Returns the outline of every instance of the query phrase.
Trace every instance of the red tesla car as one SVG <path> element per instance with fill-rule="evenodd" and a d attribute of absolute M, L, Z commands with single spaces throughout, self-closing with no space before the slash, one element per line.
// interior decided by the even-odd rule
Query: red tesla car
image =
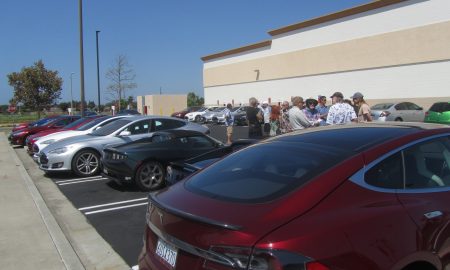
<path fill-rule="evenodd" d="M 62 131 L 71 130 L 75 130 L 81 126 L 82 126 L 87 123 L 92 121 L 97 118 L 102 117 L 102 115 L 92 115 L 94 116 L 89 116 L 81 118 L 65 126 L 59 127 L 61 128 L 47 129 L 39 132 L 33 135 L 28 136 L 26 140 L 27 150 L 28 154 L 33 154 L 33 145 L 38 139 L 47 135 Z"/>
<path fill-rule="evenodd" d="M 65 115 L 63 116 L 51 117 L 42 119 L 31 125 L 25 128 L 12 132 L 8 138 L 12 145 L 20 145 L 24 146 L 26 145 L 25 141 L 28 136 L 32 135 L 44 130 L 51 129 L 59 129 L 80 118 L 80 116 L 69 116 Z"/>
<path fill-rule="evenodd" d="M 450 128 L 446 126 L 404 123 L 400 124 L 361 124 L 313 128 L 277 137 L 254 145 L 234 153 L 167 189 L 149 195 L 143 250 L 138 260 L 140 270 L 184 269 L 188 270 L 205 269 L 225 270 L 230 269 L 267 270 L 327 270 L 331 269 L 352 270 L 448 270 L 450 266 Z"/>

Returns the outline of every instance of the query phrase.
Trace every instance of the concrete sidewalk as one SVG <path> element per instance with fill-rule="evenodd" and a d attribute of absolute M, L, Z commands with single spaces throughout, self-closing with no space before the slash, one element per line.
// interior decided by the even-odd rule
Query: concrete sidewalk
<path fill-rule="evenodd" d="M 130 269 L 123 261 L 105 242 L 85 220 L 72 213 L 70 213 L 71 218 L 76 220 L 65 221 L 63 229 L 57 220 L 62 218 L 59 214 L 57 219 L 47 205 L 14 149 L 10 146 L 4 133 L 0 131 L 0 269 L 66 269 L 70 270 L 87 269 Z M 82 232 L 68 230 L 65 222 L 76 222 L 74 226 L 81 227 Z M 63 199 L 58 197 L 59 205 L 64 204 Z M 66 205 L 65 212 L 71 212 Z"/>

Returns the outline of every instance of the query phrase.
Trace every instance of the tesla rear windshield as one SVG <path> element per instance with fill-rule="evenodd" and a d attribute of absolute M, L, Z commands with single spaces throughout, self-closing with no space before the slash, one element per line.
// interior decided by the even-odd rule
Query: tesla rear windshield
<path fill-rule="evenodd" d="M 126 125 L 131 122 L 131 120 L 125 119 L 120 119 L 116 121 L 114 121 L 104 126 L 103 127 L 92 132 L 91 134 L 97 136 L 105 136 L 110 134 L 125 126 Z"/>
<path fill-rule="evenodd" d="M 371 107 L 372 110 L 386 110 L 390 108 L 390 107 L 394 105 L 393 103 L 383 103 L 381 104 L 377 104 Z"/>
<path fill-rule="evenodd" d="M 351 155 L 352 153 L 334 148 L 311 144 L 282 142 L 273 142 L 251 146 L 218 161 L 192 177 L 185 183 L 187 190 L 221 200 L 245 203 L 260 203 L 270 201 L 286 194 L 309 181 L 322 172 L 330 168 Z"/>

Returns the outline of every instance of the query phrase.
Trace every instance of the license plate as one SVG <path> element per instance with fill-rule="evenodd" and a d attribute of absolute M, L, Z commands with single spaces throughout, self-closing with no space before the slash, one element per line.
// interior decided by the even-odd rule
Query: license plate
<path fill-rule="evenodd" d="M 164 261 L 174 268 L 176 263 L 177 254 L 177 250 L 176 249 L 165 242 L 163 240 L 159 239 L 157 243 L 156 250 L 156 254 Z"/>

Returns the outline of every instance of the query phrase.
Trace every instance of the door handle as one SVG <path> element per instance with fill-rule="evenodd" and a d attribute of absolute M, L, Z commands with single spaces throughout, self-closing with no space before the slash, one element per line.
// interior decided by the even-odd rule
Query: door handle
<path fill-rule="evenodd" d="M 432 219 L 443 215 L 444 214 L 440 211 L 434 211 L 426 213 L 423 215 L 428 219 Z"/>

